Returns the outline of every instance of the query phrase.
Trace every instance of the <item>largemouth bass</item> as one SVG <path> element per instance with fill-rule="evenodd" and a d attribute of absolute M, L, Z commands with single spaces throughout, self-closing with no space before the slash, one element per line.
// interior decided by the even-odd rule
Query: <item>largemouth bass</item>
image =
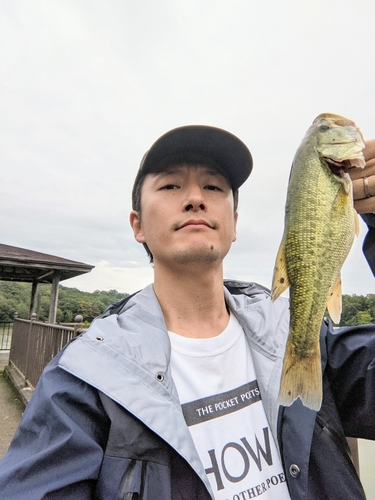
<path fill-rule="evenodd" d="M 339 323 L 341 312 L 341 268 L 349 252 L 359 227 L 358 216 L 353 207 L 352 184 L 347 170 L 352 166 L 364 167 L 365 163 L 362 151 L 364 147 L 362 134 L 353 121 L 338 115 L 325 113 L 318 116 L 308 130 L 294 158 L 290 175 L 285 212 L 284 232 L 276 260 L 273 278 L 271 297 L 274 301 L 290 286 L 290 328 L 285 354 L 279 394 L 279 403 L 288 407 L 299 397 L 304 405 L 318 411 L 322 401 L 322 377 L 319 339 L 321 324 L 326 308 L 335 323 Z"/>

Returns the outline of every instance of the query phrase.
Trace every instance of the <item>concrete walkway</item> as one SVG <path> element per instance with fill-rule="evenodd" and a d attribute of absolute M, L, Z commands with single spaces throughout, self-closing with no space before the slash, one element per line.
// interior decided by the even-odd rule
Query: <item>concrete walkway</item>
<path fill-rule="evenodd" d="M 0 459 L 4 456 L 8 448 L 17 428 L 25 406 L 22 404 L 19 396 L 6 377 L 3 370 L 8 363 L 8 355 L 0 352 Z"/>

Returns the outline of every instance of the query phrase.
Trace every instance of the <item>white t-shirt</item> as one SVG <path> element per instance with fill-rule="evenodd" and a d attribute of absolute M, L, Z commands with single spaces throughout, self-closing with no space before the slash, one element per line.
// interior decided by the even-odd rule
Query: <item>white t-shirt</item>
<path fill-rule="evenodd" d="M 290 497 L 280 459 L 263 407 L 254 369 L 251 353 L 242 328 L 235 317 L 231 314 L 228 326 L 219 336 L 206 339 L 188 338 L 169 332 L 172 347 L 171 368 L 187 424 L 217 500 L 246 500 L 259 497 L 263 500 L 290 500 Z"/>

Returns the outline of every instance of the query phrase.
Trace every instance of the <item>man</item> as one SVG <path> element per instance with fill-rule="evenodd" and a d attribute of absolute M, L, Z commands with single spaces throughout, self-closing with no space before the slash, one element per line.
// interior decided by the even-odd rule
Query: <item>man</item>
<path fill-rule="evenodd" d="M 7 455 L 0 464 L 0 490 L 4 499 L 94 499 L 201 500 L 216 499 L 245 500 L 259 496 L 265 499 L 364 499 L 364 494 L 350 457 L 345 435 L 375 439 L 375 329 L 374 325 L 333 331 L 330 320 L 323 321 L 321 333 L 324 397 L 321 410 L 317 413 L 303 406 L 298 399 L 291 407 L 278 407 L 277 398 L 284 349 L 288 331 L 288 301 L 281 298 L 273 304 L 266 289 L 256 284 L 230 281 L 223 282 L 223 260 L 236 236 L 238 190 L 252 170 L 252 155 L 240 140 L 226 131 L 212 127 L 190 126 L 172 130 L 157 140 L 143 158 L 133 189 L 133 209 L 130 221 L 136 240 L 144 245 L 154 267 L 154 284 L 111 307 L 81 336 L 60 353 L 49 365 L 42 376 Z"/>

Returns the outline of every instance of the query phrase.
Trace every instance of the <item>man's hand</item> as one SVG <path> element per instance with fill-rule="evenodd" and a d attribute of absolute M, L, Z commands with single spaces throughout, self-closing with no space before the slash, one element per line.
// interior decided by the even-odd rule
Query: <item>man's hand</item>
<path fill-rule="evenodd" d="M 375 213 L 375 139 L 365 141 L 364 157 L 365 155 L 366 164 L 363 169 L 355 167 L 348 170 L 348 172 L 353 182 L 353 188 L 354 206 L 359 214 L 371 213 Z"/>

